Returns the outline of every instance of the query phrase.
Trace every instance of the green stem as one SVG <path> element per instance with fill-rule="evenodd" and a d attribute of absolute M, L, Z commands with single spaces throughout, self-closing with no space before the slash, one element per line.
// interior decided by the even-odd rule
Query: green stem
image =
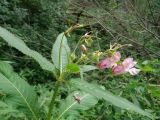
<path fill-rule="evenodd" d="M 49 107 L 48 115 L 47 116 L 47 120 L 51 120 L 51 117 L 54 105 L 56 97 L 58 93 L 59 87 L 60 82 L 58 81 L 57 81 L 55 86 L 55 90 L 52 97 Z"/>
<path fill-rule="evenodd" d="M 76 45 L 76 46 L 73 51 L 72 54 L 75 53 L 75 52 L 77 49 L 79 45 L 79 44 L 83 42 L 82 37 L 81 37 Z"/>

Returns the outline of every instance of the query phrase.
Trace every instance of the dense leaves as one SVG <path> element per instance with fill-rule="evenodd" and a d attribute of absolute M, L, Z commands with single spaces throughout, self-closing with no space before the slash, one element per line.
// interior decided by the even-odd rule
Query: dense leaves
<path fill-rule="evenodd" d="M 31 91 L 35 95 L 33 88 L 26 83 L 22 78 L 25 78 L 30 84 L 35 86 L 38 96 L 38 101 L 42 107 L 40 109 L 33 106 L 33 110 L 37 116 L 40 110 L 44 113 L 40 115 L 40 119 L 46 119 L 49 104 L 52 95 L 55 90 L 55 83 L 52 74 L 55 69 L 66 73 L 62 78 L 64 77 L 66 81 L 62 85 L 57 96 L 52 116 L 60 119 L 61 120 L 74 120 L 78 119 L 87 120 L 141 120 L 150 120 L 150 111 L 153 116 L 157 116 L 157 120 L 160 120 L 160 104 L 159 100 L 160 96 L 159 88 L 160 80 L 160 68 L 159 54 L 160 48 L 159 46 L 160 42 L 160 13 L 160 0 L 95 0 L 41 0 L 0 0 L 0 27 L 0 54 L 0 59 L 6 61 L 14 66 L 16 72 L 21 76 L 20 80 L 25 82 L 19 82 L 19 76 L 16 80 L 12 80 L 7 76 L 10 72 L 1 73 L 9 67 L 4 67 L 7 63 L 1 64 L 0 73 L 0 83 L 2 83 L 0 89 L 0 120 L 22 120 L 31 119 L 30 116 L 35 120 L 35 117 L 18 93 L 9 82 L 16 86 L 21 90 L 22 95 L 28 100 L 32 96 Z M 128 44 L 132 44 L 132 47 L 125 46 L 120 50 L 122 54 L 122 58 L 131 57 L 131 56 L 137 61 L 137 65 L 134 67 L 141 69 L 141 73 L 136 76 L 129 76 L 128 74 L 120 76 L 112 76 L 109 69 L 99 71 L 92 63 L 95 65 L 95 59 L 90 61 L 92 65 L 87 65 L 86 63 L 76 64 L 68 59 L 70 53 L 76 45 L 80 37 L 87 32 L 91 33 L 93 40 L 93 46 L 87 47 L 88 52 L 97 49 L 104 51 L 113 43 Z M 82 95 L 88 94 L 90 95 L 89 99 L 84 99 L 83 104 L 79 103 L 74 97 L 76 94 L 66 85 L 70 79 L 70 77 L 81 77 L 81 78 L 90 82 L 90 83 L 79 80 L 73 80 L 72 84 L 77 91 Z M 64 41 L 61 39 L 64 34 L 63 32 L 77 23 L 83 24 L 85 27 L 79 30 L 75 30 L 70 37 L 64 37 Z M 32 59 L 32 58 L 39 63 L 42 68 L 50 72 L 45 72 L 39 68 Z M 88 103 L 88 100 L 95 100 L 95 102 Z M 70 50 L 68 47 L 67 39 L 71 48 Z M 14 71 L 12 76 L 18 76 Z M 81 56 L 81 53 L 76 51 L 79 54 L 75 57 Z M 120 103 L 125 100 L 126 105 Z M 128 100 L 133 102 L 134 104 L 128 103 Z M 72 103 L 76 103 L 73 106 L 69 107 Z M 142 114 L 136 114 L 135 110 Z M 56 53 L 54 55 L 52 47 L 53 48 Z M 20 84 L 27 84 L 28 87 Z M 47 61 L 52 58 L 52 62 Z M 97 103 L 97 99 L 102 99 Z M 28 101 L 32 109 L 32 104 Z M 94 84 L 98 82 L 99 86 Z M 27 88 L 27 91 L 21 88 Z M 127 99 L 121 99 L 122 96 Z M 15 99 L 13 101 L 9 100 L 13 98 Z M 22 54 L 24 54 L 30 57 L 27 57 Z M 88 88 L 95 88 L 91 90 Z M 128 109 L 126 110 L 120 108 L 122 108 Z M 53 45 L 56 40 L 57 42 Z M 33 101 L 35 100 L 33 96 Z"/>
<path fill-rule="evenodd" d="M 17 119 L 23 119 L 23 118 L 27 119 L 25 115 L 20 111 L 13 108 L 12 106 L 8 105 L 5 103 L 1 101 L 0 102 L 0 119 L 5 120 L 12 119 L 10 118 L 14 119 L 12 118 Z"/>
<path fill-rule="evenodd" d="M 3 101 L 11 106 L 16 110 L 16 109 L 22 112 L 28 116 L 28 118 L 32 118 L 36 120 L 40 119 L 38 118 L 40 109 L 38 104 L 37 101 L 37 96 L 32 87 L 13 71 L 13 68 L 8 64 L 4 62 L 0 61 L 0 87 L 1 91 L 5 96 Z"/>

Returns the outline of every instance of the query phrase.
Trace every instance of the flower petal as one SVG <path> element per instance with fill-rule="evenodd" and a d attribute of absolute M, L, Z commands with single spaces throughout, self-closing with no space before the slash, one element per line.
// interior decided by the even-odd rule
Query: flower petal
<path fill-rule="evenodd" d="M 110 66 L 110 61 L 107 57 L 106 59 L 100 61 L 98 65 L 99 68 L 101 69 L 110 68 L 111 64 Z"/>
<path fill-rule="evenodd" d="M 137 62 L 135 62 L 134 63 L 133 58 L 126 58 L 122 63 L 124 66 L 126 70 L 127 71 L 133 67 L 134 67 Z"/>
<path fill-rule="evenodd" d="M 130 69 L 129 70 L 128 72 L 132 75 L 137 75 L 140 71 L 140 69 L 134 68 L 134 67 Z"/>
<path fill-rule="evenodd" d="M 122 65 L 117 65 L 117 66 L 112 68 L 112 74 L 117 75 L 122 74 L 126 72 L 124 66 Z"/>
<path fill-rule="evenodd" d="M 116 52 L 113 56 L 114 61 L 117 62 L 120 60 L 121 56 L 120 52 Z"/>
<path fill-rule="evenodd" d="M 115 54 L 114 55 L 110 57 L 100 61 L 98 65 L 98 66 L 100 69 L 111 68 L 118 65 L 115 63 L 118 62 L 120 60 L 121 56 L 120 52 L 115 52 Z"/>

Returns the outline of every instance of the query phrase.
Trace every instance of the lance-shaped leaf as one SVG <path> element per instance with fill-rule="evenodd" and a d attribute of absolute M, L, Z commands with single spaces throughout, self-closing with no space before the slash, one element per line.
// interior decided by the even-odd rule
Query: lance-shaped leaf
<path fill-rule="evenodd" d="M 99 68 L 95 67 L 97 66 L 87 65 L 79 65 L 80 69 L 80 74 L 82 81 L 83 79 L 83 73 L 88 72 Z"/>
<path fill-rule="evenodd" d="M 37 102 L 37 96 L 35 92 L 31 86 L 13 71 L 13 68 L 8 64 L 4 62 L 0 61 L 0 89 L 3 94 L 5 94 L 4 101 L 6 103 L 16 109 L 20 110 L 22 112 L 31 119 L 38 120 L 39 118 L 39 109 L 40 111 L 39 104 Z"/>
<path fill-rule="evenodd" d="M 47 70 L 53 72 L 54 70 L 54 65 L 45 58 L 42 55 L 35 51 L 30 49 L 21 39 L 17 37 L 13 34 L 4 28 L 0 27 L 0 37 L 1 37 L 11 46 L 22 52 L 24 54 L 31 57 L 37 61 L 40 65 L 43 68 L 41 69 Z"/>
<path fill-rule="evenodd" d="M 54 44 L 53 43 L 52 54 L 52 60 L 58 70 L 59 68 L 61 72 L 64 68 L 65 68 L 68 63 L 68 57 L 70 53 L 70 49 L 67 42 L 67 39 L 64 33 L 60 33 L 62 34 L 59 34 Z"/>
<path fill-rule="evenodd" d="M 88 93 L 77 91 L 76 91 L 72 93 L 63 101 L 62 101 L 59 109 L 58 116 L 55 120 L 61 120 L 61 118 L 67 119 L 68 118 L 72 116 L 72 117 L 76 117 L 77 118 L 79 114 L 79 111 L 87 110 L 95 105 L 98 101 L 98 99 L 97 98 L 93 96 Z M 77 96 L 77 100 L 76 98 Z M 79 102 L 78 100 L 79 98 Z"/>
<path fill-rule="evenodd" d="M 149 113 L 143 110 L 137 106 L 125 99 L 121 97 L 113 95 L 112 93 L 108 91 L 101 88 L 97 85 L 89 83 L 83 80 L 77 79 L 72 79 L 70 82 L 70 84 L 76 88 L 86 92 L 87 93 L 88 93 L 98 98 L 99 99 L 103 99 L 108 102 L 109 102 L 118 107 L 132 111 L 136 112 L 140 114 L 148 117 L 152 119 L 153 119 L 153 116 Z"/>
<path fill-rule="evenodd" d="M 79 65 L 80 69 L 83 73 L 86 72 L 87 72 L 98 69 L 96 66 L 88 65 Z"/>

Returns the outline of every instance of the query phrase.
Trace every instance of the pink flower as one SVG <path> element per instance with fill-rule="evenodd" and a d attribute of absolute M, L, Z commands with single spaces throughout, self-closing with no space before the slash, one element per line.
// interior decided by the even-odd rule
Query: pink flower
<path fill-rule="evenodd" d="M 112 72 L 115 76 L 116 75 L 122 74 L 126 72 L 125 69 L 125 67 L 121 64 L 119 65 L 118 65 L 112 68 Z"/>
<path fill-rule="evenodd" d="M 128 72 L 132 75 L 135 75 L 139 73 L 141 71 L 133 66 L 135 66 L 137 62 L 133 61 L 133 58 L 127 58 L 122 62 L 123 63 L 112 68 L 112 72 L 115 76 L 116 75 L 122 74 Z"/>
<path fill-rule="evenodd" d="M 115 54 L 114 55 L 110 57 L 100 61 L 98 65 L 99 68 L 102 69 L 108 68 L 112 68 L 112 67 L 117 65 L 116 62 L 118 62 L 120 60 L 121 56 L 120 52 L 115 52 Z"/>

